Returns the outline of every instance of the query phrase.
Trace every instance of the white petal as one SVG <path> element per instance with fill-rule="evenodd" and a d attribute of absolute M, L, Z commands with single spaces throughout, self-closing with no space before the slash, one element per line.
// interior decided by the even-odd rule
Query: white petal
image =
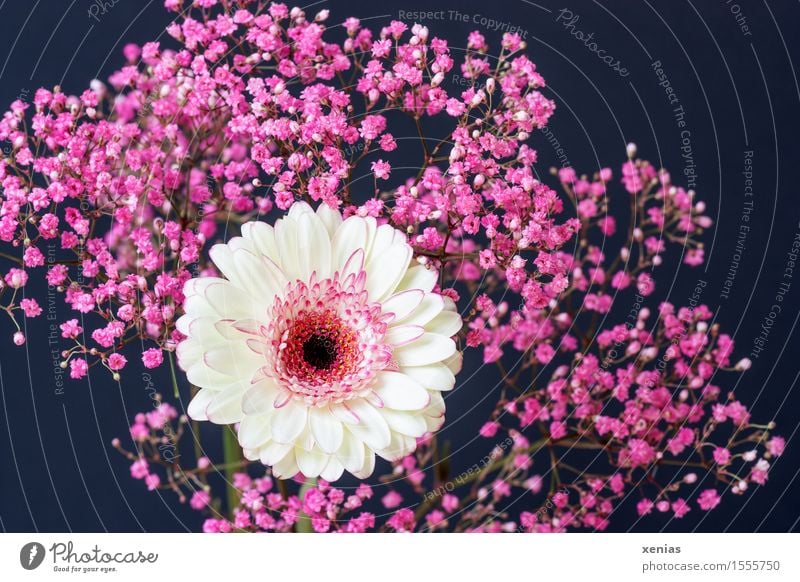
<path fill-rule="evenodd" d="M 301 473 L 307 477 L 317 477 L 327 464 L 330 456 L 317 449 L 307 451 L 297 448 L 296 447 L 295 452 L 297 463 Z"/>
<path fill-rule="evenodd" d="M 370 239 L 370 231 L 369 224 L 364 218 L 356 216 L 351 216 L 343 222 L 334 235 L 332 242 L 332 265 L 334 270 L 341 270 L 351 256 L 356 250 L 361 249 L 367 252 Z"/>
<path fill-rule="evenodd" d="M 305 279 L 304 257 L 300 256 L 298 245 L 298 225 L 293 219 L 285 218 L 276 222 L 275 227 L 275 231 L 276 241 L 280 255 L 280 265 L 288 280 L 292 282 Z"/>
<path fill-rule="evenodd" d="M 191 323 L 199 317 L 189 314 L 185 314 L 178 318 L 175 324 L 178 331 L 184 335 L 189 335 L 189 327 Z"/>
<path fill-rule="evenodd" d="M 194 342 L 207 348 L 227 342 L 226 338 L 219 332 L 217 325 L 221 320 L 217 317 L 196 317 L 181 326 L 186 329 L 183 333 L 191 338 Z"/>
<path fill-rule="evenodd" d="M 396 349 L 393 353 L 393 357 L 400 366 L 421 366 L 441 361 L 452 356 L 456 349 L 455 342 L 451 339 L 437 334 L 425 333 L 421 338 L 409 344 Z"/>
<path fill-rule="evenodd" d="M 255 321 L 246 319 L 237 320 L 231 319 L 223 319 L 215 318 L 213 325 L 215 330 L 218 335 L 226 341 L 241 341 L 247 337 L 251 337 L 254 334 L 249 334 L 246 336 L 242 335 L 246 332 L 241 331 L 241 327 L 237 328 L 233 326 L 236 322 Z"/>
<path fill-rule="evenodd" d="M 220 273 L 237 287 L 242 288 L 242 277 L 237 268 L 233 255 L 233 250 L 226 244 L 220 243 L 212 246 L 209 251 L 209 256 Z"/>
<path fill-rule="evenodd" d="M 444 363 L 434 363 L 429 365 L 414 367 L 403 367 L 399 370 L 415 380 L 426 389 L 445 391 L 451 390 L 455 384 L 455 377 L 453 373 Z"/>
<path fill-rule="evenodd" d="M 294 458 L 294 446 L 291 444 L 283 444 L 272 441 L 267 443 L 259 448 L 259 460 L 265 465 L 275 465 L 288 455 Z"/>
<path fill-rule="evenodd" d="M 206 410 L 211 401 L 217 396 L 218 392 L 206 389 L 200 389 L 192 399 L 187 409 L 188 416 L 194 420 L 203 421 L 208 420 L 206 414 Z"/>
<path fill-rule="evenodd" d="M 308 214 L 314 214 L 314 211 L 308 203 L 304 201 L 297 201 L 290 207 L 287 216 L 291 219 L 298 220 L 302 216 Z"/>
<path fill-rule="evenodd" d="M 317 215 L 324 225 L 328 233 L 330 239 L 333 237 L 336 231 L 343 222 L 341 213 L 337 210 L 324 203 L 322 203 L 317 209 Z"/>
<path fill-rule="evenodd" d="M 429 269 L 423 265 L 417 265 L 410 267 L 398 286 L 398 291 L 413 289 L 421 289 L 427 293 L 432 291 L 438 280 L 438 274 L 434 269 Z"/>
<path fill-rule="evenodd" d="M 385 255 L 392 247 L 397 245 L 408 247 L 407 236 L 387 223 L 377 227 L 374 233 L 372 243 L 367 249 L 367 264 L 381 265 L 381 257 Z"/>
<path fill-rule="evenodd" d="M 441 392 L 431 392 L 431 404 L 425 410 L 423 417 L 428 427 L 428 432 L 435 432 L 441 428 L 444 423 L 444 400 Z"/>
<path fill-rule="evenodd" d="M 328 279 L 331 275 L 331 242 L 325 226 L 315 213 L 302 215 L 298 220 L 298 252 L 303 264 L 304 272 L 303 279 L 307 280 L 315 272 L 318 280 Z"/>
<path fill-rule="evenodd" d="M 258 414 L 256 415 L 245 415 L 239 426 L 238 433 L 238 438 L 240 445 L 244 448 L 257 449 L 263 445 L 270 439 L 271 431 L 271 420 L 269 414 Z"/>
<path fill-rule="evenodd" d="M 232 379 L 230 376 L 220 373 L 212 369 L 201 360 L 198 362 L 185 368 L 187 379 L 190 384 L 204 388 L 218 388 L 230 383 Z"/>
<path fill-rule="evenodd" d="M 280 255 L 275 238 L 274 230 L 272 226 L 260 221 L 253 221 L 242 225 L 242 233 L 244 237 L 252 240 L 261 255 L 267 257 L 280 266 Z"/>
<path fill-rule="evenodd" d="M 331 456 L 329 459 L 327 464 L 324 469 L 320 474 L 320 477 L 330 482 L 338 480 L 341 476 L 344 470 L 343 464 L 335 457 Z"/>
<path fill-rule="evenodd" d="M 424 416 L 417 413 L 411 413 L 404 411 L 392 410 L 387 408 L 381 410 L 381 414 L 383 415 L 391 429 L 402 434 L 417 438 L 422 436 L 427 430 Z"/>
<path fill-rule="evenodd" d="M 243 396 L 242 407 L 244 413 L 248 415 L 258 415 L 270 413 L 274 410 L 273 404 L 278 392 L 278 388 L 272 380 L 265 378 L 255 384 L 246 391 Z"/>
<path fill-rule="evenodd" d="M 288 443 L 292 442 L 298 437 L 305 427 L 307 422 L 308 414 L 307 407 L 292 400 L 287 404 L 278 410 L 273 416 L 272 434 L 275 441 L 282 443 Z"/>
<path fill-rule="evenodd" d="M 314 449 L 316 445 L 315 440 L 308 423 L 307 423 L 300 435 L 296 438 L 294 442 L 296 448 L 300 448 L 306 451 L 310 451 Z"/>
<path fill-rule="evenodd" d="M 443 311 L 445 304 L 441 295 L 428 293 L 420 303 L 410 314 L 403 318 L 398 318 L 392 322 L 393 325 L 410 324 L 425 326 Z"/>
<path fill-rule="evenodd" d="M 425 409 L 424 414 L 425 416 L 437 418 L 443 418 L 445 413 L 445 402 L 440 392 L 431 392 L 431 404 Z"/>
<path fill-rule="evenodd" d="M 264 304 L 269 304 L 274 296 L 284 291 L 288 282 L 283 272 L 268 258 L 261 256 L 257 256 L 243 249 L 233 253 L 239 272 L 243 275 L 242 285 L 252 296 Z"/>
<path fill-rule="evenodd" d="M 336 456 L 342 463 L 349 472 L 354 473 L 363 467 L 366 454 L 372 454 L 366 452 L 363 442 L 357 437 L 346 430 L 344 433 L 342 444 Z"/>
<path fill-rule="evenodd" d="M 204 296 L 198 295 L 191 295 L 186 297 L 183 304 L 183 308 L 186 315 L 181 318 L 189 316 L 191 317 L 208 316 L 219 317 L 219 315 Z"/>
<path fill-rule="evenodd" d="M 219 391 L 206 408 L 206 415 L 209 420 L 216 424 L 229 424 L 241 421 L 244 416 L 241 405 L 242 401 L 243 390 L 238 386 L 232 386 Z"/>
<path fill-rule="evenodd" d="M 416 439 L 396 432 L 392 434 L 392 440 L 386 448 L 376 451 L 376 454 L 389 461 L 396 461 L 408 455 L 416 449 Z"/>
<path fill-rule="evenodd" d="M 412 248 L 406 243 L 392 245 L 388 250 L 379 254 L 375 253 L 368 259 L 365 269 L 367 273 L 366 287 L 371 301 L 382 301 L 394 292 L 406 272 L 412 256 Z"/>
<path fill-rule="evenodd" d="M 237 378 L 245 378 L 249 380 L 257 369 L 263 364 L 263 359 L 251 351 L 244 342 L 229 341 L 204 351 L 203 361 L 209 368 L 222 374 Z"/>
<path fill-rule="evenodd" d="M 375 454 L 371 451 L 367 450 L 364 459 L 362 466 L 358 469 L 350 472 L 355 476 L 360 479 L 365 479 L 372 475 L 375 467 Z"/>
<path fill-rule="evenodd" d="M 442 297 L 445 303 L 445 310 L 448 311 L 457 312 L 458 310 L 455 302 L 451 297 L 444 295 Z"/>
<path fill-rule="evenodd" d="M 240 333 L 248 335 L 260 335 L 263 323 L 255 319 L 249 318 L 235 320 L 231 321 L 227 325 Z M 219 331 L 219 326 L 216 327 Z"/>
<path fill-rule="evenodd" d="M 320 449 L 327 453 L 334 453 L 340 448 L 343 438 L 343 429 L 341 421 L 336 418 L 330 410 L 327 408 L 312 408 L 309 412 L 309 421 L 312 433 Z"/>
<path fill-rule="evenodd" d="M 340 404 L 336 405 L 331 405 L 330 408 L 331 412 L 343 423 L 348 424 L 357 424 L 360 420 L 358 416 L 345 404 Z"/>
<path fill-rule="evenodd" d="M 443 362 L 450 370 L 454 375 L 459 373 L 461 371 L 463 363 L 463 352 L 457 350 L 453 355 L 448 358 Z"/>
<path fill-rule="evenodd" d="M 235 255 L 238 250 L 243 250 L 259 257 L 260 253 L 252 240 L 242 237 L 232 237 L 227 241 L 227 245 Z"/>
<path fill-rule="evenodd" d="M 383 371 L 377 375 L 373 390 L 380 398 L 386 407 L 397 410 L 421 410 L 428 406 L 430 399 L 429 393 L 419 384 L 407 375 L 397 372 Z"/>
<path fill-rule="evenodd" d="M 221 280 L 220 282 L 209 285 L 205 288 L 204 295 L 210 306 L 223 318 L 235 319 L 257 317 L 258 313 L 264 311 L 263 307 L 257 310 L 251 296 L 245 291 L 235 286 L 231 283 L 227 281 Z"/>
<path fill-rule="evenodd" d="M 386 422 L 377 410 L 371 405 L 363 400 L 355 399 L 347 404 L 359 418 L 358 424 L 348 424 L 346 428 L 372 449 L 379 449 L 388 446 L 391 437 L 389 428 Z"/>
<path fill-rule="evenodd" d="M 448 337 L 454 336 L 461 330 L 463 323 L 459 314 L 451 311 L 442 311 L 424 326 L 427 331 L 439 334 Z"/>
<path fill-rule="evenodd" d="M 410 314 L 418 307 L 425 296 L 425 291 L 416 289 L 399 292 L 382 303 L 382 313 L 394 313 L 396 320 L 401 320 Z"/>
<path fill-rule="evenodd" d="M 278 462 L 272 466 L 272 471 L 274 476 L 281 479 L 288 479 L 294 477 L 299 471 L 298 464 L 297 466 L 294 449 L 292 449 Z"/>
<path fill-rule="evenodd" d="M 187 339 L 178 344 L 176 348 L 176 354 L 179 367 L 184 371 L 197 364 L 198 362 L 202 364 L 203 347 L 196 341 L 189 339 Z"/>
<path fill-rule="evenodd" d="M 364 258 L 365 254 L 363 249 L 356 249 L 345 263 L 339 270 L 340 277 L 340 281 L 344 281 L 348 276 L 352 275 L 357 276 L 364 269 Z"/>
<path fill-rule="evenodd" d="M 189 297 L 198 295 L 202 296 L 204 294 L 206 287 L 213 283 L 223 281 L 225 280 L 218 277 L 210 277 L 204 276 L 187 280 L 184 284 L 183 290 L 184 296 Z"/>
<path fill-rule="evenodd" d="M 401 325 L 394 327 L 390 327 L 385 334 L 384 339 L 390 346 L 398 347 L 412 342 L 422 336 L 426 330 L 422 326 L 412 325 Z"/>

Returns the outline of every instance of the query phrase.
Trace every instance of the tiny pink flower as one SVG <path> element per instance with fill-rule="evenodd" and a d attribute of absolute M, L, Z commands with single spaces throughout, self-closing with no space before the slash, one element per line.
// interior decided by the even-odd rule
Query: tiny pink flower
<path fill-rule="evenodd" d="M 676 518 L 681 518 L 687 514 L 690 510 L 689 504 L 682 498 L 680 498 L 671 504 L 671 506 L 673 511 Z"/>
<path fill-rule="evenodd" d="M 731 455 L 729 450 L 721 447 L 716 447 L 713 452 L 713 457 L 716 463 L 722 466 L 726 465 L 730 461 Z"/>
<path fill-rule="evenodd" d="M 497 433 L 500 425 L 496 422 L 488 422 L 483 425 L 479 431 L 480 435 L 486 438 L 494 437 Z"/>
<path fill-rule="evenodd" d="M 84 358 L 76 357 L 70 360 L 70 377 L 73 379 L 80 379 L 87 375 L 88 371 L 88 364 Z"/>
<path fill-rule="evenodd" d="M 155 368 L 159 366 L 163 363 L 163 353 L 161 349 L 157 348 L 151 348 L 142 353 L 142 360 L 145 367 L 150 369 Z"/>
<path fill-rule="evenodd" d="M 145 476 L 145 483 L 149 491 L 153 491 L 153 490 L 157 489 L 161 482 L 160 477 L 156 474 L 152 473 Z"/>
<path fill-rule="evenodd" d="M 210 500 L 210 495 L 207 491 L 203 490 L 195 491 L 190 500 L 190 506 L 196 510 L 200 510 L 204 508 L 209 504 Z"/>
<path fill-rule="evenodd" d="M 118 371 L 124 368 L 127 363 L 127 359 L 122 355 L 118 353 L 114 353 L 109 356 L 108 361 L 108 365 L 110 369 L 114 371 Z"/>
<path fill-rule="evenodd" d="M 143 479 L 149 474 L 148 464 L 145 459 L 139 459 L 134 461 L 130 467 L 130 471 L 131 475 L 134 479 Z"/>
<path fill-rule="evenodd" d="M 399 493 L 395 491 L 390 491 L 381 498 L 381 501 L 384 507 L 388 509 L 393 509 L 398 507 L 402 503 L 403 499 Z"/>
<path fill-rule="evenodd" d="M 700 508 L 706 511 L 710 510 L 717 506 L 720 502 L 720 498 L 718 492 L 714 489 L 705 489 L 699 496 L 697 501 Z"/>

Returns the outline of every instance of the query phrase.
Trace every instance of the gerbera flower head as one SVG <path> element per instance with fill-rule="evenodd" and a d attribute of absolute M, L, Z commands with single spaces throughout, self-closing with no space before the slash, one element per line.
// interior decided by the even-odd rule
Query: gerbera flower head
<path fill-rule="evenodd" d="M 190 381 L 200 389 L 187 408 L 191 418 L 223 424 L 239 423 L 238 436 L 246 457 L 272 466 L 273 474 L 284 479 L 298 474 L 335 481 L 346 470 L 361 479 L 372 474 L 376 455 L 394 461 L 414 451 L 417 438 L 442 426 L 445 408 L 442 392 L 452 389 L 462 360 L 453 338 L 463 324 L 452 299 L 434 291 L 439 274 L 415 262 L 406 235 L 387 224 L 379 226 L 374 218 L 353 216 L 346 219 L 323 203 L 316 212 L 307 204 L 298 201 L 274 227 L 259 221 L 244 224 L 241 236 L 213 247 L 209 255 L 223 277 L 198 277 L 185 284 L 185 313 L 178 321 L 178 330 L 187 337 L 178 345 L 178 361 Z"/>

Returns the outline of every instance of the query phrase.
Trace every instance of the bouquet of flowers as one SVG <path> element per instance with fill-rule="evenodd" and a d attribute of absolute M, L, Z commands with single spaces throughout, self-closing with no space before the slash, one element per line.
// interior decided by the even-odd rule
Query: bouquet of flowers
<path fill-rule="evenodd" d="M 762 485 L 784 444 L 771 423 L 754 424 L 745 404 L 723 387 L 750 362 L 733 360 L 734 345 L 701 302 L 703 280 L 684 306 L 654 301 L 658 267 L 674 256 L 693 267 L 703 263 L 702 231 L 712 223 L 702 202 L 629 147 L 618 179 L 608 167 L 586 176 L 567 166 L 542 177 L 533 142 L 556 108 L 519 35 L 506 33 L 495 48 L 477 31 L 457 53 L 424 26 L 393 21 L 374 31 L 352 17 L 330 27 L 327 9 L 316 14 L 261 0 L 165 0 L 165 7 L 178 15 L 167 31 L 174 41 L 125 46 L 125 66 L 77 96 L 43 88 L 11 105 L 0 121 L 0 258 L 0 306 L 14 326 L 13 344 L 25 344 L 22 319 L 41 316 L 36 279 L 57 290 L 71 312 L 59 325 L 62 367 L 77 381 L 94 369 L 124 384 L 131 368 L 161 369 L 173 386 L 153 394 L 156 407 L 133 418 L 129 435 L 112 443 L 130 462 L 130 474 L 152 490 L 164 488 L 206 515 L 204 531 L 527 531 L 604 530 L 621 504 L 633 496 L 638 513 L 710 511 L 725 493 L 744 494 L 752 483 Z M 449 466 L 450 448 L 436 433 L 445 423 L 449 395 L 478 404 L 488 397 L 461 369 L 464 359 L 497 369 L 498 396 L 481 425 L 459 427 L 485 442 L 489 454 L 461 473 Z M 218 424 L 224 458 L 209 459 L 199 436 L 200 422 Z M 448 79 L 455 71 L 472 84 L 456 86 Z"/>

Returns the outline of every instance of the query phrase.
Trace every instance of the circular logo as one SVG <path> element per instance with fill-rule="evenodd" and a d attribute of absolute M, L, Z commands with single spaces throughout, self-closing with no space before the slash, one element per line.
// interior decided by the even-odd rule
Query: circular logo
<path fill-rule="evenodd" d="M 27 570 L 33 570 L 42 564 L 46 553 L 44 546 L 37 542 L 30 542 L 23 546 L 20 552 L 20 562 L 23 568 Z"/>

